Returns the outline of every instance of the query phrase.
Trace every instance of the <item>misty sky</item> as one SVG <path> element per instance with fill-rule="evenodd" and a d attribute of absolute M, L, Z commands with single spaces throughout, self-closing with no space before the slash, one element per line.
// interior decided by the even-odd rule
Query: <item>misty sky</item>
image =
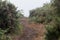
<path fill-rule="evenodd" d="M 34 9 L 38 7 L 40 7 L 45 3 L 49 3 L 51 1 L 49 0 L 8 0 L 15 5 L 16 5 L 16 8 L 17 6 L 19 10 L 23 9 L 24 14 L 23 12 L 24 16 L 28 17 L 29 15 L 29 10 Z"/>

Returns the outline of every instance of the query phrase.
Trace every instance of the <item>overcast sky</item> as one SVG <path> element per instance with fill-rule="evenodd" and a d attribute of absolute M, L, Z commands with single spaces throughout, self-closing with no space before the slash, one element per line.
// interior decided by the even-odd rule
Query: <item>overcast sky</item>
<path fill-rule="evenodd" d="M 51 1 L 49 0 L 8 0 L 15 5 L 16 5 L 16 8 L 17 6 L 19 10 L 23 9 L 24 14 L 23 12 L 24 16 L 27 16 L 25 17 L 29 16 L 29 10 L 34 9 L 38 7 L 40 7 L 45 3 L 49 3 Z"/>

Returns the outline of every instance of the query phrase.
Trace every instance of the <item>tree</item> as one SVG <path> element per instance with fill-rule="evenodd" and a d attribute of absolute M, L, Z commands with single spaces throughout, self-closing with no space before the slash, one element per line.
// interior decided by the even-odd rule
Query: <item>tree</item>
<path fill-rule="evenodd" d="M 53 11 L 54 9 L 51 5 L 51 3 L 46 3 L 48 4 L 44 4 L 44 6 L 39 8 L 34 9 L 30 11 L 30 16 L 31 20 L 33 20 L 35 22 L 39 23 L 43 23 L 48 22 L 52 20 L 52 15 L 54 14 Z"/>
<path fill-rule="evenodd" d="M 30 18 L 32 18 L 32 20 L 38 23 L 44 23 L 46 26 L 46 32 L 47 30 L 46 35 L 46 40 L 59 40 L 60 34 L 60 3 L 59 5 L 60 0 L 52 0 L 51 3 L 45 4 L 44 5 L 44 6 L 30 11 Z"/>
<path fill-rule="evenodd" d="M 20 26 L 20 24 L 18 20 L 19 18 L 23 14 L 20 13 L 20 16 L 18 16 L 19 13 L 16 7 L 15 7 L 16 6 L 10 3 L 9 3 L 7 1 L 2 1 L 0 2 L 0 27 L 2 30 L 7 30 L 7 32 L 6 32 L 8 34 L 8 33 L 11 33 L 14 32 L 15 30 L 17 30 L 18 27 Z M 8 30 L 7 29 L 8 29 Z"/>
<path fill-rule="evenodd" d="M 4 1 L 0 0 L 0 40 L 9 40 L 11 39 L 7 39 L 11 36 L 8 35 L 10 34 L 14 35 L 12 34 L 16 34 L 20 33 L 18 34 L 22 33 L 20 32 L 22 29 L 22 25 L 21 25 L 19 20 L 22 16 L 23 18 L 23 16 L 20 11 L 18 11 L 16 7 L 14 6 L 16 5 L 10 4 L 12 3 L 5 1 L 7 0 Z M 8 36 L 9 37 L 7 37 L 7 36 Z"/>
<path fill-rule="evenodd" d="M 46 39 L 49 40 L 60 40 L 60 3 L 59 5 L 60 0 L 52 0 L 52 4 L 51 5 L 56 9 L 53 11 L 55 16 L 54 19 L 56 21 L 53 22 L 52 20 L 53 24 L 51 23 L 47 24 L 46 28 L 47 26 L 46 30 L 47 28 Z M 52 27 L 51 28 L 51 26 L 52 26 Z"/>

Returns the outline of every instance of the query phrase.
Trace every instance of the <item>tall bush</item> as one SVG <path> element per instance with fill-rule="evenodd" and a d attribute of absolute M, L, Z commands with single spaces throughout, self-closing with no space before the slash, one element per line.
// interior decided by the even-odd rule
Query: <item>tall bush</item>
<path fill-rule="evenodd" d="M 16 34 L 20 32 L 21 29 L 22 29 L 22 27 L 19 20 L 22 17 L 22 14 L 17 10 L 17 8 L 15 7 L 15 5 L 11 4 L 10 2 L 7 2 L 7 1 L 2 1 L 2 0 L 0 0 L 0 34 L 1 36 L 0 36 L 0 40 L 3 40 L 3 39 L 1 39 L 1 37 L 4 38 L 4 37 L 2 37 L 2 36 L 6 36 L 7 37 L 9 34 L 15 34 L 16 33 Z M 8 40 L 7 38 L 6 40 Z M 5 39 L 4 40 L 5 40 Z"/>

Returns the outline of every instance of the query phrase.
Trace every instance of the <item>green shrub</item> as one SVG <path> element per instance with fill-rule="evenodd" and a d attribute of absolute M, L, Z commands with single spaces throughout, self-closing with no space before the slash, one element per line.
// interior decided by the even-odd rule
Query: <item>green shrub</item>
<path fill-rule="evenodd" d="M 23 28 L 22 28 L 22 25 L 20 23 L 19 19 L 20 19 L 20 17 L 22 17 L 22 14 L 19 14 L 19 12 L 15 6 L 16 6 L 6 1 L 2 1 L 0 2 L 0 40 L 13 40 L 11 39 L 11 36 L 8 35 L 18 34 L 18 33 L 20 34 L 21 32 L 20 32 Z M 19 15 L 18 15 L 19 14 Z"/>

